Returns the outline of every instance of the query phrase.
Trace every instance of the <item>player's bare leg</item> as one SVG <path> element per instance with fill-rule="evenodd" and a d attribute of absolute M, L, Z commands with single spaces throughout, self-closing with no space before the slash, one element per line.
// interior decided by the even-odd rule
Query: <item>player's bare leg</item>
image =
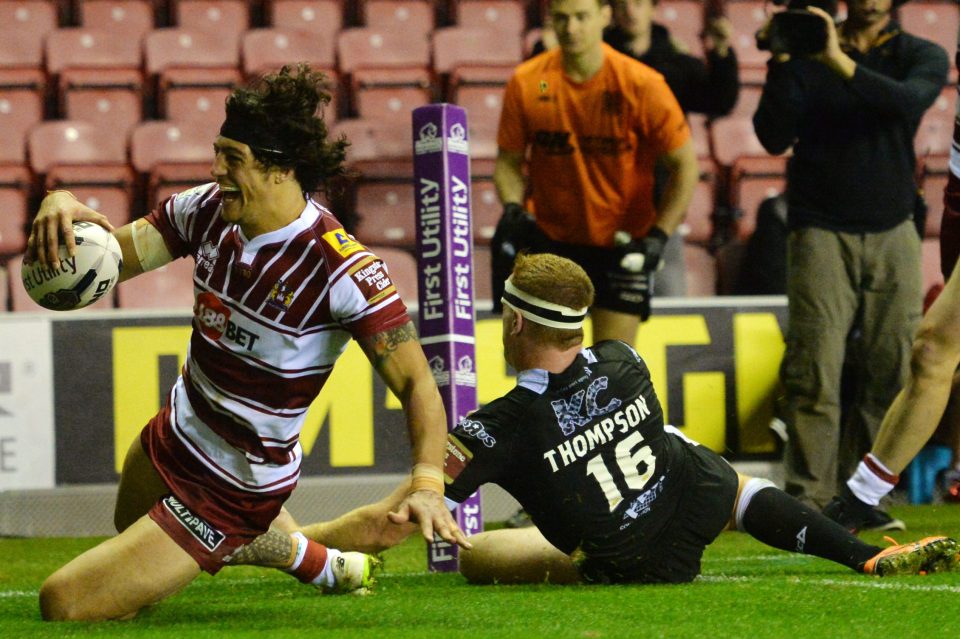
<path fill-rule="evenodd" d="M 175 593 L 196 578 L 200 571 L 198 564 L 182 549 L 149 517 L 143 516 L 123 532 L 80 555 L 51 575 L 42 585 L 40 591 L 40 608 L 44 620 L 82 620 L 89 621 L 130 618 L 144 607 L 157 602 Z"/>
<path fill-rule="evenodd" d="M 460 571 L 470 583 L 481 584 L 500 583 L 504 584 L 539 583 L 567 584 L 580 582 L 580 576 L 571 558 L 549 543 L 535 526 L 518 529 L 504 529 L 479 533 L 470 537 L 473 550 L 460 550 Z"/>
<path fill-rule="evenodd" d="M 114 522 L 118 532 L 122 532 L 148 512 L 159 500 L 170 492 L 143 449 L 138 435 L 131 444 L 125 458 L 118 489 L 114 515 Z"/>
<path fill-rule="evenodd" d="M 960 278 L 955 270 L 943 291 L 922 319 L 917 336 L 914 340 L 910 375 L 907 382 L 886 413 L 872 451 L 875 456 L 894 474 L 901 473 L 927 442 L 942 418 L 950 395 L 954 374 L 960 364 L 960 335 L 955 331 L 960 322 Z"/>
<path fill-rule="evenodd" d="M 609 339 L 617 339 L 635 347 L 637 333 L 640 323 L 639 316 L 605 309 L 593 308 L 590 312 L 592 327 L 592 338 L 594 343 Z"/>

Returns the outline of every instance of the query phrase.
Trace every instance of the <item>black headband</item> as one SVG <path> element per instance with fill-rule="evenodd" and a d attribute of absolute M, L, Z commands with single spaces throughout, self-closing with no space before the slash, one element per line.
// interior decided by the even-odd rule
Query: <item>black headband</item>
<path fill-rule="evenodd" d="M 228 114 L 220 129 L 220 136 L 248 145 L 251 149 L 280 156 L 287 156 L 279 139 L 273 132 L 249 119 L 241 116 Z"/>

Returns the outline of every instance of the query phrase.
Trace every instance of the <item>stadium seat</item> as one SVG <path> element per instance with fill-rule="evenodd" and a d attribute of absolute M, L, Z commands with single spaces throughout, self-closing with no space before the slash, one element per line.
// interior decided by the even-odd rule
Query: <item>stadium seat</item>
<path fill-rule="evenodd" d="M 489 245 L 503 210 L 492 179 L 486 178 L 473 178 L 471 186 L 471 209 L 473 232 L 473 240 L 476 245 Z"/>
<path fill-rule="evenodd" d="M 367 178 L 381 178 L 412 177 L 412 156 L 413 152 L 412 131 L 409 126 L 402 127 L 380 121 L 353 118 L 341 120 L 334 124 L 330 131 L 331 138 L 336 139 L 344 135 L 351 144 L 347 149 L 347 161 L 351 166 L 359 171 Z"/>
<path fill-rule="evenodd" d="M 684 259 L 686 271 L 687 295 L 691 297 L 704 297 L 717 295 L 717 267 L 716 260 L 707 249 L 701 246 L 685 243 L 683 247 Z"/>
<path fill-rule="evenodd" d="M 402 247 L 412 249 L 416 246 L 416 207 L 413 184 L 408 180 L 387 182 L 361 182 L 356 189 L 356 210 L 360 220 L 356 232 L 356 237 L 365 244 L 371 244 Z"/>
<path fill-rule="evenodd" d="M 29 31 L 19 29 L 14 25 L 4 25 L 0 22 L 0 129 L 3 133 L 0 137 L 0 164 L 10 161 L 10 147 L 23 139 L 28 127 L 43 118 L 46 89 L 46 76 L 43 67 L 43 52 L 42 39 Z M 16 161 L 22 161 L 24 156 L 22 149 L 17 155 Z"/>
<path fill-rule="evenodd" d="M 0 314 L 10 310 L 10 295 L 8 271 L 3 262 L 0 262 Z"/>
<path fill-rule="evenodd" d="M 473 249 L 473 276 L 474 274 L 473 289 L 475 302 L 479 304 L 483 304 L 486 309 L 492 300 L 492 290 L 491 257 L 490 248 L 487 246 L 479 246 L 475 245 Z"/>
<path fill-rule="evenodd" d="M 116 289 L 118 308 L 159 309 L 192 309 L 194 302 L 193 272 L 195 263 L 190 256 L 177 259 L 161 267 L 138 276 L 134 282 L 119 284 Z"/>
<path fill-rule="evenodd" d="M 736 104 L 733 110 L 729 115 L 732 117 L 739 117 L 752 118 L 758 107 L 762 92 L 762 85 L 741 85 Z"/>
<path fill-rule="evenodd" d="M 950 2 L 938 2 L 934 1 L 920 2 L 915 1 L 904 4 L 898 8 L 898 18 L 904 30 L 938 44 L 945 49 L 953 67 L 955 63 L 955 53 L 957 49 L 957 34 L 960 29 L 960 15 L 957 10 L 956 3 Z"/>
<path fill-rule="evenodd" d="M 45 0 L 4 0 L 0 5 L 0 23 L 5 29 L 16 30 L 40 44 L 47 33 L 57 28 L 58 20 L 56 8 L 54 4 Z"/>
<path fill-rule="evenodd" d="M 456 87 L 449 101 L 463 107 L 467 112 L 467 117 L 471 158 L 476 163 L 474 175 L 487 175 L 491 171 L 482 167 L 493 161 L 497 154 L 497 144 L 496 140 L 504 90 L 504 85 L 489 84 L 464 84 Z"/>
<path fill-rule="evenodd" d="M 28 215 L 26 195 L 22 189 L 7 188 L 0 182 L 0 258 L 21 253 L 25 250 L 27 235 L 26 227 Z"/>
<path fill-rule="evenodd" d="M 762 84 L 766 75 L 766 63 L 770 56 L 769 52 L 759 50 L 756 45 L 755 33 L 768 21 L 767 3 L 763 0 L 740 0 L 725 3 L 725 12 L 733 27 L 733 46 L 736 52 L 740 69 L 740 79 L 743 84 Z"/>
<path fill-rule="evenodd" d="M 433 68 L 437 74 L 457 74 L 459 83 L 472 82 L 492 82 L 505 84 L 517 64 L 522 61 L 523 51 L 523 39 L 520 33 L 493 31 L 489 28 L 467 27 L 447 27 L 435 31 L 432 36 Z M 493 41 L 497 42 L 496 46 L 490 46 Z"/>
<path fill-rule="evenodd" d="M 110 31 L 114 34 L 121 34 L 125 37 L 139 42 L 148 32 L 154 28 L 154 11 L 152 3 L 147 0 L 79 0 L 78 5 L 80 26 L 91 29 L 98 29 Z"/>
<path fill-rule="evenodd" d="M 430 88 L 415 86 L 388 86 L 375 85 L 359 87 L 356 94 L 356 110 L 359 117 L 366 119 L 382 120 L 400 125 L 409 125 L 413 109 L 431 103 L 433 95 Z"/>
<path fill-rule="evenodd" d="M 526 24 L 525 7 L 522 1 L 511 0 L 465 0 L 454 4 L 456 11 L 455 23 L 460 26 L 470 28 L 492 29 L 502 35 L 515 34 L 521 35 L 525 32 Z"/>
<path fill-rule="evenodd" d="M 678 230 L 685 242 L 693 244 L 706 245 L 710 242 L 713 234 L 713 214 L 715 206 L 715 197 L 717 173 L 712 161 L 708 159 L 700 159 L 700 178 L 696 186 L 684 220 Z"/>
<path fill-rule="evenodd" d="M 340 0 L 269 0 L 266 10 L 268 17 L 268 22 L 273 28 L 304 30 L 320 36 L 327 40 L 335 40 L 336 35 L 343 27 L 343 8 Z"/>
<path fill-rule="evenodd" d="M 308 62 L 314 69 L 323 71 L 329 75 L 335 74 L 336 65 L 335 54 L 335 40 L 331 38 L 327 39 L 306 31 L 287 28 L 251 29 L 243 35 L 241 42 L 241 53 L 243 73 L 246 77 L 251 78 L 278 69 L 284 65 L 291 65 L 301 62 Z"/>
<path fill-rule="evenodd" d="M 763 147 L 756 135 L 751 118 L 746 116 L 736 117 L 731 116 L 717 119 L 710 125 L 711 145 L 713 154 L 718 163 L 723 166 L 732 166 L 737 159 L 746 156 L 764 158 L 771 157 Z"/>
<path fill-rule="evenodd" d="M 223 102 L 229 93 L 241 80 L 239 69 L 239 39 L 231 34 L 220 34 L 199 30 L 166 28 L 155 30 L 148 34 L 144 43 L 146 72 L 156 79 L 159 111 L 167 119 L 181 121 L 194 121 L 218 126 L 224 117 Z"/>
<path fill-rule="evenodd" d="M 711 157 L 709 125 L 708 118 L 702 114 L 692 113 L 687 115 L 688 126 L 690 127 L 692 139 L 697 157 L 702 159 Z"/>
<path fill-rule="evenodd" d="M 921 250 L 922 272 L 923 282 L 922 291 L 926 291 L 935 285 L 944 283 L 941 267 L 940 258 L 940 248 L 939 239 L 935 238 L 927 238 L 922 241 Z"/>
<path fill-rule="evenodd" d="M 703 56 L 703 47 L 699 35 L 703 28 L 703 5 L 699 0 L 661 0 L 657 6 L 654 20 L 668 28 L 672 36 L 680 40 L 687 48 L 691 55 Z"/>
<path fill-rule="evenodd" d="M 222 36 L 231 36 L 238 39 L 248 28 L 250 23 L 249 9 L 246 0 L 174 0 L 173 4 L 175 24 L 185 29 L 210 31 Z"/>
<path fill-rule="evenodd" d="M 147 178 L 146 209 L 152 209 L 169 194 L 200 184 L 212 181 L 210 173 L 213 158 L 212 143 L 218 131 L 195 123 L 178 123 L 166 121 L 151 121 L 142 123 L 134 129 L 130 139 L 130 158 L 134 170 Z"/>
<path fill-rule="evenodd" d="M 413 255 L 407 251 L 395 247 L 379 246 L 367 246 L 371 251 L 383 260 L 387 267 L 388 272 L 404 302 L 409 305 L 418 302 L 418 279 L 417 262 Z"/>
<path fill-rule="evenodd" d="M 779 172 L 754 171 L 747 167 L 734 166 L 730 187 L 735 206 L 739 209 L 741 216 L 736 224 L 736 234 L 740 239 L 745 240 L 751 235 L 756 227 L 757 214 L 760 205 L 766 198 L 775 196 L 785 191 L 786 186 L 785 169 L 785 163 Z"/>
<path fill-rule="evenodd" d="M 81 120 L 111 128 L 125 135 L 143 116 L 143 80 L 141 72 L 142 58 L 140 41 L 132 38 L 119 38 L 111 31 L 83 28 L 58 29 L 48 34 L 45 46 L 48 75 L 57 77 L 61 106 L 61 115 L 67 119 Z"/>
<path fill-rule="evenodd" d="M 31 129 L 28 136 L 28 151 L 31 168 L 38 175 L 44 176 L 44 186 L 49 189 L 64 188 L 74 193 L 79 200 L 108 216 L 113 224 L 129 222 L 133 200 L 133 175 L 127 163 L 126 136 L 117 135 L 112 129 L 80 121 L 61 120 L 42 122 Z"/>
<path fill-rule="evenodd" d="M 435 23 L 433 3 L 429 0 L 365 0 L 362 4 L 363 24 L 367 27 L 395 34 L 400 34 L 413 38 L 427 37 L 434 29 Z"/>

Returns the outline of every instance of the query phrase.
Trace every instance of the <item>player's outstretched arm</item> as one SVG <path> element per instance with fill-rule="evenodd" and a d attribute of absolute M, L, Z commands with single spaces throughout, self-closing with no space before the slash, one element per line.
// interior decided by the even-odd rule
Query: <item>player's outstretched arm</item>
<path fill-rule="evenodd" d="M 159 231 L 145 219 L 141 218 L 118 229 L 114 234 L 121 248 L 123 256 L 123 268 L 120 274 L 119 281 L 124 281 L 143 273 L 157 268 L 171 262 L 173 258 Z"/>
<path fill-rule="evenodd" d="M 73 257 L 76 253 L 76 245 L 72 226 L 73 222 L 86 221 L 95 223 L 112 232 L 114 228 L 104 215 L 85 205 L 67 190 L 50 191 L 42 201 L 38 212 L 33 222 L 27 244 L 26 258 L 27 262 L 39 261 L 41 265 L 47 266 L 59 263 L 58 248 L 62 236 L 69 255 Z"/>
<path fill-rule="evenodd" d="M 417 338 L 413 322 L 359 340 L 359 344 L 376 370 L 403 405 L 413 451 L 414 469 L 411 478 L 410 490 L 391 515 L 391 520 L 396 524 L 411 522 L 418 523 L 424 537 L 432 541 L 435 533 L 446 541 L 469 547 L 466 537 L 456 524 L 444 502 L 442 467 L 446 443 L 446 414 L 439 392 Z"/>

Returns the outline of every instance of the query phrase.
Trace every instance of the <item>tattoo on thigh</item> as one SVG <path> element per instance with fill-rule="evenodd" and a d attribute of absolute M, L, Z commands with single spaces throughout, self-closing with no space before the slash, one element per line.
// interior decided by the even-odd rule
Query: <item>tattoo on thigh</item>
<path fill-rule="evenodd" d="M 289 567 L 293 559 L 293 541 L 290 536 L 276 529 L 272 529 L 233 552 L 230 558 L 230 563 L 236 565 L 255 565 L 267 567 L 284 568 Z"/>

